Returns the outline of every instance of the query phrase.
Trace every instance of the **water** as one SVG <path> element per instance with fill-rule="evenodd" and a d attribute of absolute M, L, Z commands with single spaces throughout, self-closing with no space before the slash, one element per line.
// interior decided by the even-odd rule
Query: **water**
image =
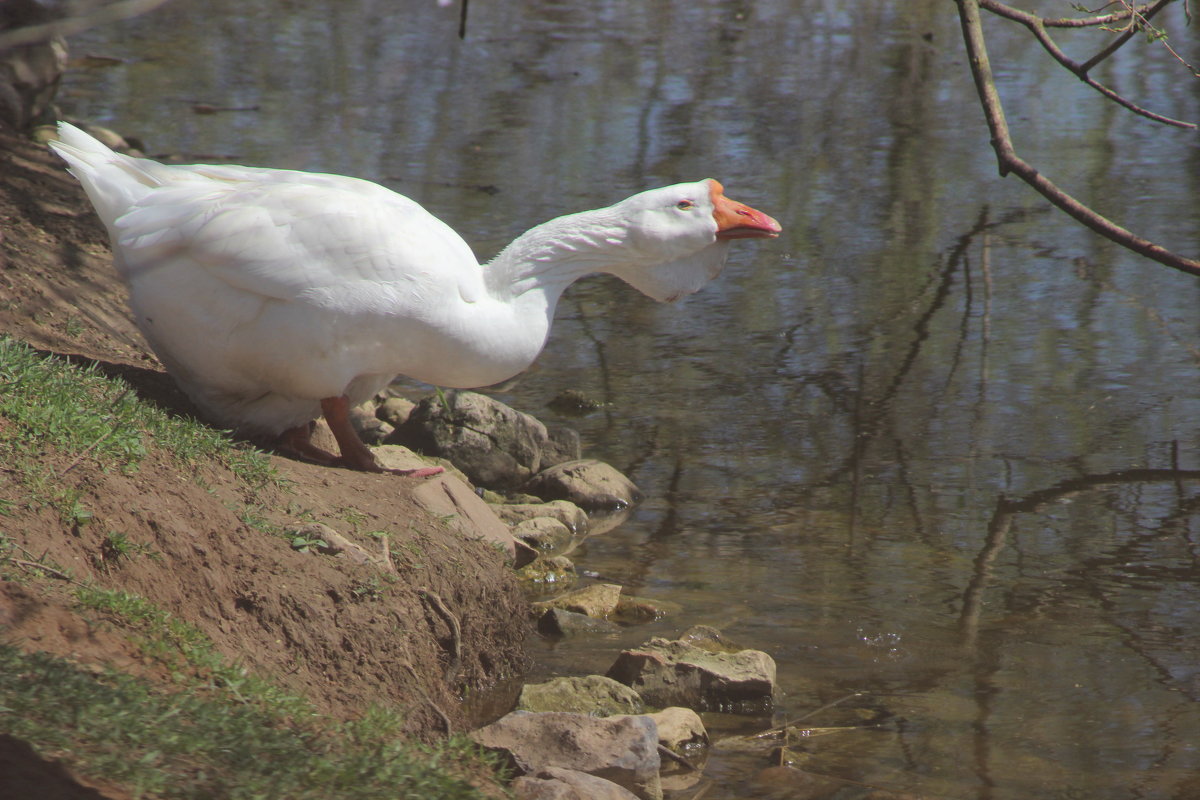
<path fill-rule="evenodd" d="M 539 675 L 604 672 L 617 648 L 705 622 L 773 655 L 780 667 L 783 719 L 860 692 L 805 724 L 849 729 L 809 739 L 798 755 L 803 769 L 847 780 L 833 797 L 863 797 L 866 785 L 952 798 L 1185 798 L 1200 795 L 1200 605 L 1197 281 L 1124 253 L 1075 225 L 1012 178 L 999 180 L 966 68 L 952 2 L 921 0 L 900 4 L 811 0 L 608 2 L 533 0 L 472 4 L 466 41 L 456 40 L 457 10 L 426 2 L 232 2 L 173 3 L 140 19 L 96 30 L 74 42 L 75 52 L 120 57 L 120 66 L 75 73 L 65 86 L 64 109 L 144 138 L 150 152 L 346 173 L 379 180 L 425 203 L 487 258 L 523 229 L 558 214 L 607 204 L 646 187 L 709 176 L 785 225 L 780 240 L 738 244 L 721 279 L 677 306 L 658 306 L 615 281 L 595 278 L 569 290 L 545 355 L 502 399 L 545 419 L 578 426 L 589 453 L 628 472 L 649 497 L 618 530 L 589 540 L 573 556 L 580 567 L 685 608 L 681 614 L 602 641 L 538 646 Z M 1023 32 L 987 20 L 993 59 L 1020 154 L 1103 213 L 1183 253 L 1200 252 L 1196 197 L 1196 134 L 1151 124 L 1114 107 L 1051 64 Z M 1163 48 L 1131 46 L 1096 76 L 1159 112 L 1200 121 L 1197 85 Z M 720 748 L 709 757 L 706 798 L 811 796 L 792 784 L 749 783 L 765 760 Z M 606 404 L 582 419 L 559 418 L 546 403 L 568 387 Z M 1172 44 L 1196 64 L 1189 34 L 1175 17 Z M 194 102 L 259 110 L 195 115 Z M 1088 52 L 1086 35 L 1062 36 L 1073 55 Z M 710 719 L 744 733 L 767 723 Z"/>

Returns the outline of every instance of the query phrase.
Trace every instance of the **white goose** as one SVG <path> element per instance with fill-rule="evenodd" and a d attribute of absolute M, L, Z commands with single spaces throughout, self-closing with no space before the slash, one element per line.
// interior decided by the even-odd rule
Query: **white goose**
<path fill-rule="evenodd" d="M 722 271 L 731 239 L 777 236 L 781 229 L 773 218 L 725 197 L 718 181 L 706 180 L 646 191 L 607 208 L 558 217 L 521 235 L 484 267 L 461 237 L 413 201 L 369 181 L 333 175 L 222 165 L 171 166 L 115 153 L 79 129 L 61 122 L 55 149 L 82 184 L 109 233 L 117 269 L 127 285 L 136 324 L 179 386 L 212 421 L 249 436 L 278 435 L 282 449 L 308 459 L 370 471 L 384 471 L 350 425 L 347 412 L 401 374 L 435 385 L 464 388 L 496 384 L 528 368 L 545 344 L 558 298 L 570 283 L 590 273 L 611 273 L 658 301 L 670 301 L 695 291 Z M 339 444 L 340 458 L 310 442 L 311 422 L 323 414 Z"/>

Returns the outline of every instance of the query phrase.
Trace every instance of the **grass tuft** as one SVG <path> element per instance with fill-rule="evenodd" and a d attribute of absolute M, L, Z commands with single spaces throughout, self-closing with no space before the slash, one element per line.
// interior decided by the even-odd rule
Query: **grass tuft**
<path fill-rule="evenodd" d="M 52 487 L 60 476 L 84 458 L 94 460 L 102 469 L 136 473 L 151 443 L 188 467 L 212 459 L 229 469 L 253 490 L 282 482 L 266 457 L 258 451 L 194 420 L 175 417 L 139 399 L 126 382 L 101 375 L 95 364 L 81 368 L 53 355 L 46 355 L 9 336 L 0 336 L 0 417 L 11 424 L 0 425 L 0 462 L 9 464 L 30 488 L 52 498 Z M 43 455 L 51 448 L 75 460 L 55 475 L 43 463 Z"/>

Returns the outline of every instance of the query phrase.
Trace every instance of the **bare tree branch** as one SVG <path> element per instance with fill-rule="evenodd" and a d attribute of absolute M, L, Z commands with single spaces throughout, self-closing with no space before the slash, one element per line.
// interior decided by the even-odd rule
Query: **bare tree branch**
<path fill-rule="evenodd" d="M 1200 261 L 1176 254 L 1155 243 L 1136 235 L 1096 212 L 1061 189 L 1016 153 L 990 66 L 980 15 L 981 3 L 991 3 L 995 0 L 955 0 L 958 6 L 961 25 L 971 71 L 990 132 L 992 146 L 996 154 L 1000 175 L 1005 176 L 1012 172 L 1035 189 L 1054 205 L 1097 233 L 1139 254 L 1175 269 L 1193 275 L 1200 276 Z"/>
<path fill-rule="evenodd" d="M 1135 113 L 1157 122 L 1183 128 L 1196 129 L 1196 124 L 1170 118 L 1150 111 L 1132 102 L 1090 77 L 1089 70 L 1111 55 L 1133 36 L 1140 27 L 1166 5 L 1175 0 L 1158 0 L 1153 6 L 1145 7 L 1145 14 L 1137 13 L 1137 9 L 1129 11 L 1136 22 L 1099 53 L 1083 63 L 1073 60 L 1063 52 L 1047 31 L 1048 21 L 1034 14 L 1013 8 L 995 0 L 978 0 L 980 7 L 998 15 L 1027 27 L 1047 52 L 1058 62 L 1082 81 L 1109 99 Z"/>
<path fill-rule="evenodd" d="M 47 41 L 57 36 L 68 37 L 97 26 L 146 13 L 163 4 L 168 0 L 118 0 L 105 6 L 94 2 L 84 3 L 70 9 L 70 14 L 61 20 L 22 27 L 7 31 L 0 31 L 0 50 L 8 49 Z"/>

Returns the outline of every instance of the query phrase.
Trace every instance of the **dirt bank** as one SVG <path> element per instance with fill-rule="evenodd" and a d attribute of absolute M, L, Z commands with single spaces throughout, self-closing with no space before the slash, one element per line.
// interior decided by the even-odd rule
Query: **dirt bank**
<path fill-rule="evenodd" d="M 441 734 L 447 722 L 461 731 L 468 716 L 458 698 L 483 693 L 524 669 L 525 605 L 510 572 L 487 544 L 465 541 L 418 508 L 409 497 L 411 479 L 355 473 L 270 457 L 283 482 L 251 490 L 218 464 L 187 475 L 168 454 L 151 451 L 137 472 L 103 471 L 90 460 L 46 451 L 44 458 L 89 516 L 74 521 L 44 504 L 28 503 L 13 479 L 0 468 L 0 532 L 31 559 L 66 566 L 74 579 L 141 595 L 209 635 L 220 651 L 290 692 L 306 695 L 324 715 L 352 718 L 374 703 L 408 707 L 408 732 L 416 737 Z M 45 351 L 99 364 L 103 372 L 127 379 L 139 396 L 174 413 L 188 413 L 188 405 L 147 349 L 126 313 L 123 290 L 112 271 L 106 237 L 77 184 L 42 147 L 0 132 L 0 330 Z M 0 581 L 0 619 L 6 640 L 23 647 L 156 676 L 126 641 L 76 606 L 44 576 L 21 584 Z M 397 568 L 395 576 L 328 556 L 295 550 L 280 532 L 292 523 L 316 521 L 328 526 L 377 552 L 380 530 L 388 533 Z M 105 537 L 119 531 L 143 557 L 113 558 Z"/>

